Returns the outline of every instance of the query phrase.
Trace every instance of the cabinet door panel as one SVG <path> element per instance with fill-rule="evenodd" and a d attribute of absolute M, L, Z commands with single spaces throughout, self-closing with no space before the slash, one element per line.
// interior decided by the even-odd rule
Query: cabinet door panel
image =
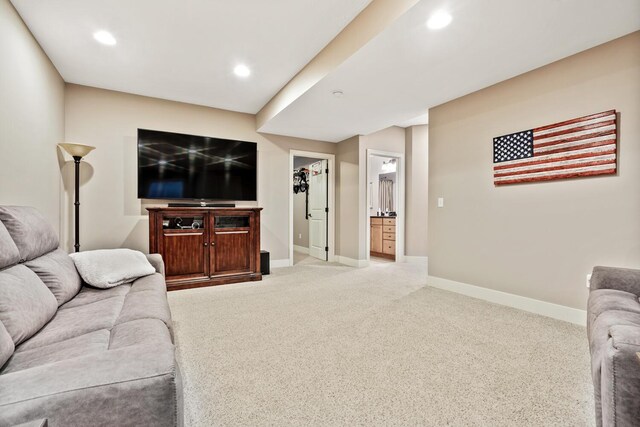
<path fill-rule="evenodd" d="M 375 252 L 382 253 L 382 245 L 383 237 L 382 239 L 383 229 L 382 225 L 371 225 L 371 234 L 370 251 Z"/>
<path fill-rule="evenodd" d="M 214 239 L 215 245 L 212 249 L 213 257 L 212 274 L 230 274 L 250 271 L 251 265 L 250 261 L 251 257 L 251 237 L 248 230 L 236 231 L 222 231 L 214 230 L 215 237 Z"/>
<path fill-rule="evenodd" d="M 184 233 L 172 231 L 164 231 L 162 241 L 163 249 L 162 254 L 165 262 L 166 274 L 168 279 L 204 277 L 208 276 L 207 253 L 204 246 L 206 241 L 204 231 Z"/>

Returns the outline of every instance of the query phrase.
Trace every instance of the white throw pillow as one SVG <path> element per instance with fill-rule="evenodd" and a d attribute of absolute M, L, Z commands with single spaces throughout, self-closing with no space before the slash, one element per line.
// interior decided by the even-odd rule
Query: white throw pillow
<path fill-rule="evenodd" d="M 80 275 L 86 283 L 94 287 L 105 289 L 132 282 L 138 278 L 152 274 L 156 272 L 155 268 L 151 265 L 145 255 L 138 251 L 127 249 L 109 249 L 107 250 L 97 250 L 74 253 L 70 254 Z"/>

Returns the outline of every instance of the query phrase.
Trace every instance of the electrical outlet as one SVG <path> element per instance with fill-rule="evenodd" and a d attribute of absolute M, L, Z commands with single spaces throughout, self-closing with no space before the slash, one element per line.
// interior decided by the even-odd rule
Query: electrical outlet
<path fill-rule="evenodd" d="M 591 274 L 587 274 L 586 277 L 586 287 L 589 288 L 590 288 L 590 281 L 592 276 Z"/>

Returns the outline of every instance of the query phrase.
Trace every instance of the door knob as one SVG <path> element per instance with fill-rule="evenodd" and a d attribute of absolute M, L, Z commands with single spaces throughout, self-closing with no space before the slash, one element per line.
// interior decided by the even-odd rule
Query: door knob
<path fill-rule="evenodd" d="M 312 217 L 311 212 L 310 214 L 309 212 L 308 217 Z"/>

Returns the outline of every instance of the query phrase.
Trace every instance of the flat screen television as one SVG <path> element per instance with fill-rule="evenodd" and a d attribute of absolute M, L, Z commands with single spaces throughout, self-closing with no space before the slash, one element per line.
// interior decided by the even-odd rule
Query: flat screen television
<path fill-rule="evenodd" d="M 149 199 L 209 200 L 240 201 L 255 201 L 257 190 L 257 144 L 253 142 L 198 136 L 144 129 L 138 129 L 138 198 Z"/>

